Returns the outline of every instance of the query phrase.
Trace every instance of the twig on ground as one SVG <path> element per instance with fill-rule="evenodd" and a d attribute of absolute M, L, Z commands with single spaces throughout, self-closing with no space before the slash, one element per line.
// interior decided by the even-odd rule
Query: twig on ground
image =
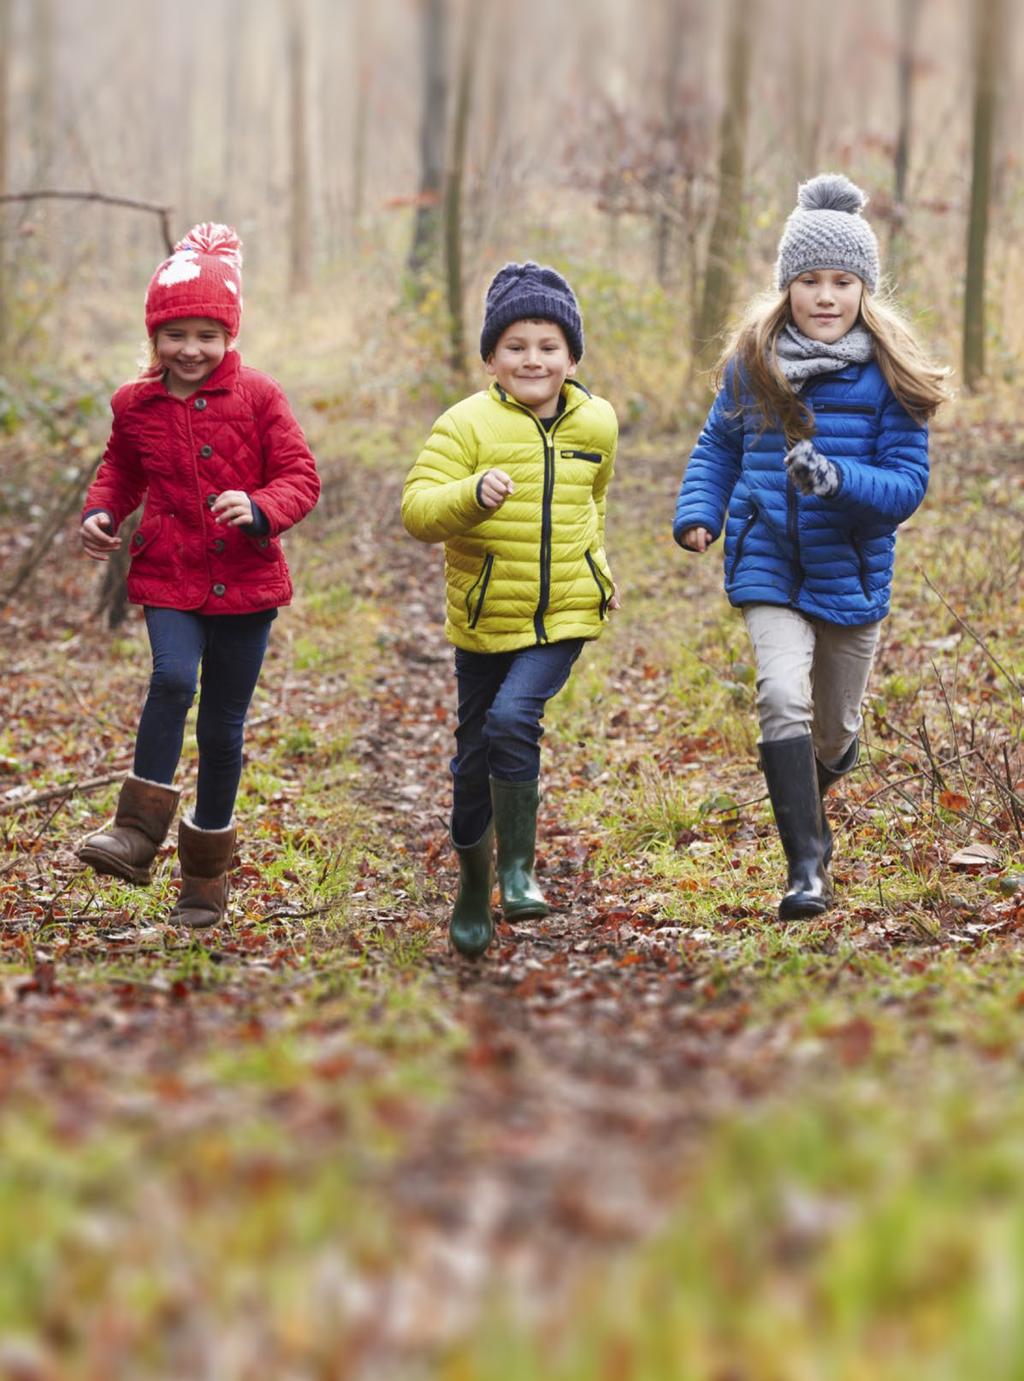
<path fill-rule="evenodd" d="M 946 781 L 938 764 L 932 748 L 929 734 L 923 718 L 918 728 L 919 741 L 931 768 L 930 784 L 931 794 L 934 803 L 935 790 L 937 786 L 943 790 L 947 789 Z"/>
<path fill-rule="evenodd" d="M 1015 693 L 1019 695 L 1024 694 L 1024 687 L 993 653 L 986 640 L 968 623 L 957 612 L 945 597 L 937 588 L 923 569 L 918 567 L 925 583 L 955 620 L 961 629 L 968 634 L 1005 678 Z"/>
<path fill-rule="evenodd" d="M 310 918 L 327 912 L 332 909 L 333 904 L 326 904 L 301 912 L 295 912 L 284 909 L 267 913 L 257 918 L 261 922 L 265 922 L 278 919 L 287 919 L 296 920 Z"/>
<path fill-rule="evenodd" d="M 48 817 L 44 820 L 26 845 L 22 846 L 18 852 L 22 853 L 28 852 L 50 825 L 56 816 L 65 805 L 68 799 L 65 795 L 59 801 Z M 0 869 L 0 875 L 4 874 L 15 866 L 20 860 L 16 852 L 16 856 Z"/>
<path fill-rule="evenodd" d="M 955 759 L 964 788 L 972 805 L 972 812 L 976 816 L 978 807 L 978 803 L 963 765 L 960 746 L 960 738 L 952 705 L 943 679 L 933 659 L 929 660 L 937 680 L 949 723 L 955 752 Z"/>
<path fill-rule="evenodd" d="M 87 793 L 122 779 L 124 775 L 124 770 L 81 781 L 57 786 L 12 801 L 0 802 L 0 815 L 14 813 L 59 797 L 63 798 L 62 804 L 76 793 Z"/>

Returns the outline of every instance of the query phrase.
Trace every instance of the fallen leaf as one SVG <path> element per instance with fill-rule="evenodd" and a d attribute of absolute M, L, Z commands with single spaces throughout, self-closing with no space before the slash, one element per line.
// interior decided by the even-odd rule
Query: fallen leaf
<path fill-rule="evenodd" d="M 978 868 L 999 863 L 999 855 L 995 849 L 988 845 L 977 842 L 972 842 L 952 855 L 949 861 L 949 865 L 954 868 Z"/>

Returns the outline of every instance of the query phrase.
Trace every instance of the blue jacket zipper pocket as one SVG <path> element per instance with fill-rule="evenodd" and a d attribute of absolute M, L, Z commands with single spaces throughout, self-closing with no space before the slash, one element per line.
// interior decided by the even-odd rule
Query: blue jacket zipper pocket
<path fill-rule="evenodd" d="M 756 506 L 751 503 L 751 511 L 738 537 L 735 553 L 729 572 L 729 578 L 732 579 L 737 573 L 746 539 L 759 516 L 759 512 Z"/>
<path fill-rule="evenodd" d="M 877 410 L 874 405 L 842 402 L 830 402 L 824 401 L 819 403 L 811 403 L 812 409 L 815 414 L 875 416 Z"/>

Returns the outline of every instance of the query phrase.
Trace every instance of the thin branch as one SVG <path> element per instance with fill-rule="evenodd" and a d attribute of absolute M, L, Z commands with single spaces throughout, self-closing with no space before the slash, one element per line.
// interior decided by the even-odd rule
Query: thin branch
<path fill-rule="evenodd" d="M 886 783 L 863 800 L 857 803 L 858 808 L 864 808 L 886 793 L 916 780 L 929 778 L 928 770 L 922 769 L 893 781 Z M 958 763 L 958 758 L 954 757 L 937 762 L 932 760 L 933 768 L 948 768 Z M 960 761 L 966 758 L 980 753 L 981 749 L 972 749 L 961 755 Z M 874 747 L 872 751 L 878 751 Z"/>
<path fill-rule="evenodd" d="M 55 807 L 41 824 L 30 840 L 25 844 L 19 845 L 21 854 L 33 852 L 33 847 L 52 823 L 56 816 L 65 806 L 69 797 L 62 796 Z M 0 869 L 0 876 L 4 875 L 22 861 L 17 852 L 14 857 Z"/>
<path fill-rule="evenodd" d="M 0 802 L 0 815 L 19 812 L 30 807 L 61 797 L 68 798 L 77 793 L 90 792 L 123 779 L 126 771 L 121 771 L 59 786 L 53 787 L 13 801 Z"/>
<path fill-rule="evenodd" d="M 78 509 L 101 455 L 97 452 L 78 468 L 50 510 L 42 527 L 9 584 L 0 594 L 0 609 L 10 602 L 47 556 L 51 546 L 67 520 Z"/>
<path fill-rule="evenodd" d="M 42 200 L 56 200 L 85 201 L 143 211 L 159 217 L 162 236 L 168 256 L 173 253 L 174 243 L 170 228 L 170 214 L 173 208 L 169 206 L 147 202 L 136 199 L 96 192 L 49 189 L 39 189 L 27 192 L 0 194 L 0 203 L 22 202 Z"/>
<path fill-rule="evenodd" d="M 957 612 L 941 592 L 935 586 L 923 568 L 919 568 L 925 582 L 963 631 L 969 635 L 1006 679 L 1015 693 L 1021 694 L 1024 689 L 1013 674 L 998 660 L 984 638 L 973 629 Z"/>

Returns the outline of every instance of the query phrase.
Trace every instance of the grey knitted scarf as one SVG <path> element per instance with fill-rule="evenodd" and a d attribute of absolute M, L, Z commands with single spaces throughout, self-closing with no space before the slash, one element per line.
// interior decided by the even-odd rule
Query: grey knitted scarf
<path fill-rule="evenodd" d="M 862 363 L 872 358 L 874 351 L 874 338 L 864 325 L 857 324 L 836 342 L 830 343 L 814 340 L 804 335 L 791 323 L 787 323 L 776 339 L 776 350 L 781 371 L 796 392 L 812 377 L 836 371 L 851 363 Z"/>

